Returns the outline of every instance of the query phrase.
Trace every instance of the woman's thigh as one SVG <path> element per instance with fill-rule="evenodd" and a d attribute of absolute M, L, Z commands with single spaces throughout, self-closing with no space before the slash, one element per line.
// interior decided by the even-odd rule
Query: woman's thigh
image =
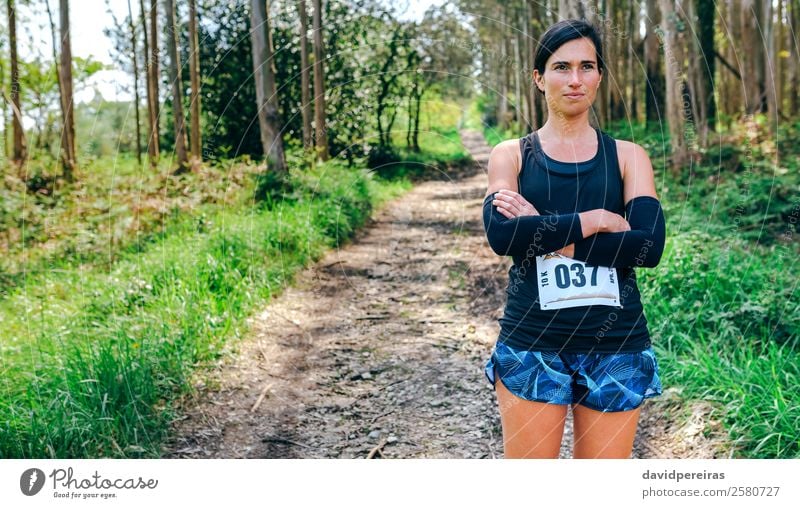
<path fill-rule="evenodd" d="M 516 396 L 507 389 L 500 379 L 496 377 L 496 391 L 500 413 L 503 434 L 505 458 L 558 458 L 560 449 L 568 406 L 526 400 Z"/>
<path fill-rule="evenodd" d="M 615 412 L 604 412 L 595 410 L 582 405 L 573 405 L 574 431 L 574 458 L 630 458 L 639 418 L 641 407 L 632 410 Z"/>

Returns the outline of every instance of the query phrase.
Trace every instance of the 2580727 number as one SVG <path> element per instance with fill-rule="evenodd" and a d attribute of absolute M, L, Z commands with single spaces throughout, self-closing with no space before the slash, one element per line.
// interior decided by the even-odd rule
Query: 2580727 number
<path fill-rule="evenodd" d="M 568 267 L 566 264 L 558 264 L 555 268 L 555 277 L 557 286 L 562 289 L 568 288 L 571 284 L 577 287 L 584 287 L 587 282 L 585 274 L 584 265 L 580 263 L 574 263 Z M 597 286 L 597 266 L 591 266 L 590 286 Z"/>

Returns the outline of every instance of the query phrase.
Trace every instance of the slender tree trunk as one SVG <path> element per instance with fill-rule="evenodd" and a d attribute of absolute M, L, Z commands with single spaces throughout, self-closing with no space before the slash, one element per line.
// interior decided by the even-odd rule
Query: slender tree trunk
<path fill-rule="evenodd" d="M 298 0 L 298 8 L 300 20 L 300 40 L 301 62 L 301 102 L 302 124 L 303 145 L 305 149 L 310 149 L 313 145 L 313 137 L 311 119 L 312 114 L 310 100 L 310 72 L 309 63 L 308 40 L 307 34 L 308 30 L 308 22 L 306 8 L 306 0 Z"/>
<path fill-rule="evenodd" d="M 152 155 L 151 138 L 152 140 L 153 126 L 156 118 L 153 106 L 153 98 L 151 76 L 151 70 L 149 46 L 147 22 L 144 0 L 139 0 L 140 8 L 140 21 L 143 33 L 144 49 L 144 64 L 146 87 L 146 99 L 148 115 L 147 121 L 148 137 L 147 150 L 148 148 L 148 155 L 151 165 L 154 165 L 154 156 Z"/>
<path fill-rule="evenodd" d="M 690 38 L 689 43 L 692 49 L 692 54 L 697 57 L 687 59 L 688 67 L 686 82 L 688 87 L 695 129 L 701 146 L 706 146 L 707 138 L 707 126 L 706 95 L 710 90 L 706 89 L 707 84 L 705 80 L 704 71 L 703 53 L 704 49 L 701 45 L 701 33 L 702 27 L 697 26 L 692 29 L 699 36 Z M 692 24 L 696 18 L 696 4 L 695 0 L 689 0 L 687 17 Z"/>
<path fill-rule="evenodd" d="M 53 62 L 59 62 L 58 51 L 59 44 L 56 32 L 56 27 L 50 7 L 49 2 L 45 2 L 45 6 L 48 17 L 50 28 L 52 43 L 52 50 Z M 63 118 L 63 112 L 66 111 L 66 106 L 64 103 L 64 95 L 62 92 L 61 85 L 62 81 L 61 78 L 60 65 L 54 65 L 56 77 L 56 81 L 59 87 L 59 105 Z M 39 147 L 44 147 L 48 145 L 51 130 L 48 125 L 46 136 L 47 141 L 45 144 L 41 138 L 38 143 Z M 42 105 L 43 112 L 47 106 L 44 101 L 37 97 L 37 101 Z"/>
<path fill-rule="evenodd" d="M 788 85 L 789 99 L 789 113 L 791 118 L 796 118 L 800 111 L 800 48 L 798 47 L 800 35 L 800 2 L 797 0 L 790 0 L 790 10 L 788 18 L 790 25 L 790 39 L 792 42 L 790 46 L 789 72 L 790 76 Z"/>
<path fill-rule="evenodd" d="M 129 16 L 129 24 L 132 47 L 132 53 L 134 77 L 134 102 L 136 141 L 136 152 L 138 164 L 141 164 L 141 140 L 140 121 L 139 108 L 140 104 L 139 93 L 139 72 L 136 45 L 136 36 L 134 22 L 130 0 L 127 1 Z"/>
<path fill-rule="evenodd" d="M 535 100 L 536 89 L 533 84 L 532 75 L 533 67 L 534 43 L 532 31 L 533 15 L 533 10 L 531 5 L 531 1 L 525 1 L 525 28 L 524 33 L 525 43 L 524 47 L 525 55 L 525 95 L 527 108 L 528 124 L 528 129 L 532 131 L 538 127 L 538 121 L 536 113 Z"/>
<path fill-rule="evenodd" d="M 190 149 L 193 159 L 193 165 L 202 163 L 202 146 L 200 122 L 201 108 L 200 81 L 199 46 L 198 38 L 197 19 L 196 0 L 189 0 L 189 30 L 190 52 L 190 81 L 191 89 L 190 112 Z"/>
<path fill-rule="evenodd" d="M 661 24 L 661 14 L 658 4 L 658 0 L 646 0 L 645 36 L 644 45 L 644 55 L 647 77 L 645 88 L 645 98 L 646 120 L 652 122 L 660 122 L 665 113 L 664 108 L 665 98 L 664 94 L 665 80 L 661 62 L 661 53 L 660 42 L 654 29 Z"/>
<path fill-rule="evenodd" d="M 559 19 L 587 19 L 587 15 L 591 11 L 587 7 L 587 1 L 583 0 L 559 0 L 558 5 L 558 13 Z"/>
<path fill-rule="evenodd" d="M 7 140 L 8 140 L 8 136 L 9 126 L 6 114 L 6 104 L 4 91 L 5 89 L 5 83 L 4 66 L 0 64 L 0 96 L 2 96 L 2 107 L 0 107 L 0 116 L 2 116 L 2 129 L 3 135 L 0 141 L 0 149 L 2 149 L 3 157 L 10 161 L 10 152 Z"/>
<path fill-rule="evenodd" d="M 679 40 L 676 26 L 677 14 L 674 8 L 674 0 L 660 0 L 661 11 L 663 23 L 656 29 L 662 41 L 665 53 L 666 71 L 666 108 L 672 153 L 671 164 L 674 173 L 678 173 L 680 169 L 689 159 L 688 149 L 685 136 L 686 131 L 683 89 L 683 70 L 684 54 Z"/>
<path fill-rule="evenodd" d="M 73 101 L 73 83 L 71 65 L 71 46 L 70 37 L 69 4 L 68 0 L 60 0 L 61 59 L 61 67 L 60 71 L 62 102 L 65 108 L 63 112 L 62 145 L 62 165 L 65 179 L 73 182 L 76 166 L 76 158 Z"/>
<path fill-rule="evenodd" d="M 185 116 L 183 110 L 183 91 L 180 55 L 177 50 L 178 44 L 178 37 L 176 15 L 173 0 L 164 0 L 164 8 L 167 25 L 167 50 L 169 54 L 169 64 L 168 68 L 169 78 L 172 85 L 172 107 L 174 120 L 175 150 L 178 165 L 175 171 L 176 174 L 186 172 L 189 168 L 186 146 L 186 135 Z"/>
<path fill-rule="evenodd" d="M 702 125 L 697 126 L 701 135 L 701 145 L 705 148 L 708 144 L 708 133 L 715 130 L 716 116 L 716 105 L 714 96 L 715 84 L 715 54 L 716 50 L 714 40 L 715 16 L 715 6 L 713 0 L 694 0 L 697 18 L 697 36 L 692 39 L 697 41 L 700 53 L 698 59 L 692 59 L 698 62 L 697 77 L 698 87 L 700 94 L 696 99 L 701 105 L 699 109 L 703 112 Z"/>
<path fill-rule="evenodd" d="M 640 1 L 637 0 L 630 9 L 629 14 L 627 30 L 628 53 L 627 62 L 628 101 L 630 109 L 630 113 L 631 119 L 635 122 L 640 122 L 641 120 L 639 113 L 639 84 L 636 78 L 636 74 L 635 70 L 639 68 L 640 56 L 638 49 L 641 47 L 642 40 L 639 34 L 640 10 Z"/>
<path fill-rule="evenodd" d="M 313 0 L 314 7 L 313 20 L 314 39 L 313 40 L 314 62 L 315 127 L 316 147 L 320 160 L 327 160 L 329 156 L 326 122 L 326 117 L 324 73 L 324 54 L 322 24 L 322 0 Z"/>
<path fill-rule="evenodd" d="M 508 105 L 509 83 L 509 75 L 507 62 L 508 56 L 508 49 L 507 40 L 504 36 L 499 43 L 501 53 L 500 64 L 500 80 L 501 84 L 499 89 L 500 95 L 498 105 L 498 126 L 502 132 L 508 128 Z"/>
<path fill-rule="evenodd" d="M 157 0 L 151 0 L 150 7 L 150 54 L 148 64 L 148 70 L 149 84 L 148 91 L 150 102 L 152 108 L 150 130 L 150 138 L 148 141 L 148 153 L 151 165 L 155 169 L 157 166 L 160 156 L 160 127 L 159 129 L 160 118 L 159 78 L 160 80 L 159 63 L 158 28 L 157 17 L 158 13 L 157 4 Z"/>
<path fill-rule="evenodd" d="M 763 4 L 763 34 L 766 45 L 763 62 L 764 68 L 765 83 L 764 83 L 770 134 L 774 135 L 777 130 L 778 120 L 777 86 L 776 79 L 776 71 L 775 64 L 777 57 L 775 50 L 774 28 L 772 4 L 772 0 L 766 0 Z"/>
<path fill-rule="evenodd" d="M 521 78 L 520 74 L 523 67 L 521 54 L 521 37 L 518 32 L 512 42 L 514 50 L 514 60 L 515 64 L 513 69 L 514 75 L 515 97 L 515 112 L 516 124 L 515 129 L 519 131 L 523 130 L 526 123 L 524 119 L 523 110 L 523 102 L 521 84 Z"/>
<path fill-rule="evenodd" d="M 286 172 L 286 166 L 278 107 L 277 89 L 275 79 L 274 59 L 271 44 L 269 17 L 269 12 L 265 0 L 251 0 L 251 39 L 259 122 L 262 146 L 268 169 L 282 173 Z"/>
<path fill-rule="evenodd" d="M 741 30 L 741 41 L 742 51 L 738 52 L 740 58 L 743 62 L 743 68 L 741 74 L 743 79 L 745 98 L 745 113 L 750 114 L 761 111 L 761 97 L 759 80 L 761 61 L 760 54 L 761 40 L 759 36 L 759 14 L 760 9 L 754 0 L 742 0 L 740 16 Z"/>
<path fill-rule="evenodd" d="M 419 141 L 419 128 L 420 122 L 421 100 L 423 96 L 425 91 L 422 87 L 417 87 L 417 93 L 415 99 L 416 103 L 415 107 L 414 122 L 414 127 L 412 143 L 412 149 L 416 152 L 420 152 Z"/>
<path fill-rule="evenodd" d="M 777 10 L 775 33 L 775 62 L 776 84 L 776 103 L 779 112 L 784 110 L 783 100 L 784 92 L 784 68 L 785 68 L 783 56 L 785 50 L 784 45 L 785 35 L 783 18 L 784 14 L 783 5 L 783 0 L 777 2 Z"/>
<path fill-rule="evenodd" d="M 12 113 L 12 161 L 16 166 L 21 167 L 27 158 L 27 150 L 24 135 L 22 120 L 20 96 L 20 87 L 17 48 L 16 25 L 16 9 L 14 0 L 7 0 L 7 7 L 9 34 L 11 69 L 11 88 L 10 93 Z"/>

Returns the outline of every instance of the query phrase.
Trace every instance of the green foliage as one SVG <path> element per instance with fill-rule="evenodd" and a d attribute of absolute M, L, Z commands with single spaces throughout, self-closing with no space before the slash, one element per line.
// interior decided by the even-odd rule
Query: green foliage
<path fill-rule="evenodd" d="M 714 403 L 713 417 L 721 419 L 729 430 L 735 456 L 761 458 L 800 458 L 800 397 L 794 387 L 800 374 L 800 295 L 796 292 L 797 247 L 775 246 L 768 249 L 737 239 L 722 242 L 719 237 L 692 231 L 670 235 L 666 253 L 657 269 L 639 271 L 643 298 L 654 343 L 659 351 L 664 386 L 678 386 L 684 399 L 697 399 Z M 676 223 L 671 220 L 667 231 L 675 230 Z"/>
<path fill-rule="evenodd" d="M 62 266 L 58 271 L 30 272 L 23 287 L 11 288 L 0 304 L 0 316 L 4 324 L 0 344 L 4 359 L 0 373 L 7 381 L 0 389 L 0 457 L 156 457 L 160 452 L 159 446 L 168 431 L 175 397 L 191 388 L 193 371 L 198 367 L 219 361 L 230 347 L 227 342 L 241 334 L 245 317 L 255 305 L 280 292 L 298 269 L 347 238 L 366 220 L 373 206 L 409 187 L 406 182 L 377 182 L 369 171 L 352 169 L 337 161 L 292 173 L 292 199 L 273 202 L 273 207 L 250 211 L 246 204 L 208 208 L 202 216 L 181 215 L 169 234 L 145 249 L 120 252 L 117 262 L 105 270 L 85 271 L 80 264 Z"/>

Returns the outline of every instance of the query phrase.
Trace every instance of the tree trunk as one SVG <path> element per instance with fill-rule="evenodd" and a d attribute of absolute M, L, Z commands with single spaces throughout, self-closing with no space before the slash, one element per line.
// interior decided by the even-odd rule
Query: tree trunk
<path fill-rule="evenodd" d="M 627 60 L 625 68 L 627 69 L 626 78 L 627 84 L 626 88 L 630 119 L 634 122 L 639 122 L 638 105 L 638 84 L 635 75 L 635 70 L 639 61 L 637 53 L 637 48 L 642 40 L 639 37 L 639 16 L 640 2 L 637 0 L 629 10 L 628 15 L 626 32 L 628 36 L 625 40 L 627 41 Z"/>
<path fill-rule="evenodd" d="M 314 37 L 313 41 L 314 61 L 315 127 L 316 145 L 318 156 L 322 161 L 327 160 L 329 156 L 328 151 L 327 131 L 326 124 L 324 70 L 324 54 L 322 24 L 322 0 L 314 0 L 313 25 Z"/>
<path fill-rule="evenodd" d="M 674 173 L 678 173 L 680 169 L 689 159 L 688 149 L 685 134 L 686 125 L 683 92 L 683 71 L 684 53 L 680 42 L 675 24 L 677 17 L 674 7 L 674 0 L 660 0 L 661 11 L 663 23 L 655 30 L 661 39 L 665 54 L 666 70 L 666 108 L 672 153 L 671 164 Z"/>
<path fill-rule="evenodd" d="M 591 9 L 588 8 L 586 0 L 559 0 L 558 5 L 558 13 L 559 19 L 587 19 L 587 15 L 591 13 Z"/>
<path fill-rule="evenodd" d="M 415 106 L 414 123 L 414 129 L 412 139 L 412 149 L 416 152 L 420 152 L 419 139 L 419 131 L 420 119 L 421 101 L 422 97 L 425 91 L 422 87 L 417 87 L 417 94 L 415 98 L 416 102 Z"/>
<path fill-rule="evenodd" d="M 45 2 L 45 6 L 50 26 L 52 45 L 52 54 L 54 63 L 59 62 L 58 51 L 59 44 L 56 32 L 56 28 L 50 7 L 49 2 Z M 63 113 L 66 109 L 64 102 L 64 95 L 61 88 L 61 78 L 60 65 L 54 65 L 56 77 L 56 81 L 59 87 L 59 105 L 63 118 Z M 49 140 L 51 129 L 48 124 L 45 135 L 39 137 L 38 148 L 43 148 L 49 145 Z M 46 110 L 47 104 L 39 96 L 36 101 L 41 104 L 42 111 Z M 42 114 L 43 118 L 46 115 Z"/>
<path fill-rule="evenodd" d="M 141 139 L 140 122 L 139 107 L 140 103 L 139 94 L 139 75 L 138 62 L 136 48 L 136 38 L 135 29 L 130 0 L 127 1 L 129 16 L 129 24 L 132 47 L 132 54 L 134 77 L 134 102 L 136 141 L 136 152 L 138 165 L 141 165 Z"/>
<path fill-rule="evenodd" d="M 738 52 L 743 64 L 742 74 L 744 87 L 745 113 L 752 114 L 761 111 L 762 104 L 761 97 L 760 75 L 763 68 L 760 49 L 763 42 L 759 36 L 760 24 L 760 5 L 756 5 L 756 0 L 742 0 L 740 16 L 741 30 L 741 43 L 742 51 Z"/>
<path fill-rule="evenodd" d="M 707 126 L 706 95 L 710 90 L 705 89 L 707 85 L 704 76 L 704 64 L 701 60 L 704 56 L 700 38 L 701 36 L 701 26 L 694 26 L 690 29 L 699 36 L 689 38 L 694 58 L 688 58 L 688 66 L 686 82 L 688 87 L 692 111 L 693 125 L 698 135 L 700 146 L 706 146 L 707 136 Z M 687 17 L 691 25 L 696 18 L 696 0 L 689 0 Z"/>
<path fill-rule="evenodd" d="M 645 88 L 645 98 L 646 120 L 652 122 L 660 122 L 665 112 L 664 108 L 665 98 L 665 79 L 661 63 L 660 52 L 660 42 L 655 32 L 655 28 L 661 24 L 661 14 L 658 4 L 658 0 L 646 0 L 644 55 L 647 77 Z"/>
<path fill-rule="evenodd" d="M 150 55 L 148 59 L 148 99 L 152 110 L 150 113 L 150 136 L 148 142 L 148 154 L 151 165 L 154 169 L 156 168 L 160 157 L 160 131 L 159 127 L 160 117 L 159 80 L 160 75 L 159 70 L 159 48 L 158 43 L 157 4 L 157 0 L 151 0 L 150 15 Z"/>
<path fill-rule="evenodd" d="M 508 105 L 509 83 L 509 70 L 506 64 L 508 57 L 508 49 L 507 38 L 503 37 L 500 41 L 501 54 L 500 63 L 500 75 L 501 85 L 499 90 L 500 94 L 498 106 L 498 126 L 501 131 L 505 131 L 508 127 Z"/>
<path fill-rule="evenodd" d="M 525 95 L 527 107 L 528 125 L 528 129 L 531 131 L 538 128 L 538 121 L 536 113 L 535 100 L 536 89 L 532 79 L 533 59 L 535 50 L 532 30 L 533 16 L 533 9 L 531 5 L 531 1 L 526 1 L 525 6 L 525 28 L 524 32 L 525 44 Z"/>
<path fill-rule="evenodd" d="M 522 96 L 519 75 L 520 63 L 520 47 L 518 37 L 513 37 L 510 42 L 512 48 L 514 65 L 512 67 L 514 91 L 514 109 L 513 113 L 514 123 L 514 131 L 518 131 L 522 128 L 523 122 L 522 113 Z"/>
<path fill-rule="evenodd" d="M 790 75 L 787 89 L 789 93 L 789 113 L 791 118 L 796 118 L 800 110 L 800 51 L 798 47 L 798 37 L 800 37 L 800 2 L 797 0 L 790 0 L 790 10 L 788 18 L 790 25 L 790 39 L 792 43 L 790 46 L 789 71 Z"/>
<path fill-rule="evenodd" d="M 76 158 L 73 101 L 73 84 L 71 64 L 71 45 L 70 38 L 69 5 L 68 0 L 60 0 L 61 61 L 60 76 L 63 111 L 62 144 L 62 165 L 65 179 L 73 182 L 76 166 Z"/>
<path fill-rule="evenodd" d="M 281 125 L 278 107 L 277 89 L 275 79 L 274 59 L 272 50 L 268 8 L 264 0 L 251 0 L 251 41 L 261 142 L 268 169 L 281 173 L 286 172 L 286 165 L 281 130 Z"/>
<path fill-rule="evenodd" d="M 175 171 L 176 174 L 186 172 L 189 168 L 186 146 L 185 118 L 183 110 L 183 91 L 180 55 L 177 50 L 178 44 L 178 35 L 175 9 L 173 0 L 164 0 L 165 17 L 167 24 L 167 48 L 169 55 L 169 65 L 168 69 L 169 79 L 172 84 L 172 105 L 174 121 L 175 149 L 178 165 Z"/>
<path fill-rule="evenodd" d="M 308 28 L 308 24 L 306 8 L 306 0 L 298 0 L 298 6 L 300 21 L 300 41 L 301 63 L 301 104 L 303 145 L 305 149 L 310 149 L 313 145 L 313 138 L 311 122 L 310 85 L 310 74 L 308 48 L 308 39 L 307 34 Z"/>
<path fill-rule="evenodd" d="M 776 87 L 778 86 L 775 77 L 776 72 L 775 65 L 776 59 L 773 16 L 772 4 L 772 0 L 768 0 L 763 3 L 763 35 L 766 45 L 763 62 L 765 80 L 764 84 L 767 110 L 769 122 L 769 130 L 772 135 L 776 134 L 778 123 L 778 108 Z"/>
<path fill-rule="evenodd" d="M 716 105 L 714 96 L 715 84 L 715 54 L 716 50 L 714 40 L 715 14 L 714 0 L 694 0 L 697 18 L 697 37 L 691 38 L 697 41 L 699 52 L 699 58 L 693 58 L 698 64 L 696 79 L 698 84 L 699 94 L 696 98 L 701 107 L 697 108 L 702 112 L 703 118 L 699 120 L 698 130 L 701 134 L 701 145 L 704 147 L 708 146 L 708 133 L 715 131 L 716 113 Z"/>
<path fill-rule="evenodd" d="M 7 0 L 7 6 L 11 67 L 11 87 L 10 94 L 12 113 L 12 161 L 16 166 L 21 167 L 24 163 L 27 157 L 27 150 L 24 135 L 22 120 L 20 97 L 20 89 L 17 48 L 16 27 L 16 10 L 14 0 Z"/>
<path fill-rule="evenodd" d="M 191 89 L 190 112 L 190 149 L 193 159 L 193 165 L 202 163 L 202 146 L 200 124 L 200 113 L 201 101 L 200 88 L 199 49 L 197 23 L 197 19 L 196 0 L 189 0 L 189 30 L 190 52 L 190 83 Z"/>
<path fill-rule="evenodd" d="M 785 66 L 783 56 L 785 50 L 784 45 L 785 36 L 783 18 L 784 14 L 783 5 L 783 1 L 779 1 L 777 5 L 778 11 L 777 10 L 775 33 L 775 62 L 776 84 L 776 103 L 779 112 L 784 110 L 783 100 L 784 92 L 783 88 L 784 84 L 784 70 Z"/>

